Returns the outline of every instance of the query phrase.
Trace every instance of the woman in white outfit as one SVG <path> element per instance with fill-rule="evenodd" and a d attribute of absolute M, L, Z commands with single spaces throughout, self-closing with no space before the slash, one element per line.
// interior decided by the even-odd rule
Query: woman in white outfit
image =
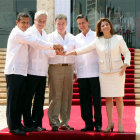
<path fill-rule="evenodd" d="M 101 96 L 106 98 L 106 108 L 108 120 L 108 125 L 106 129 L 103 131 L 108 132 L 113 131 L 114 125 L 113 120 L 112 122 L 113 104 L 113 97 L 115 98 L 118 115 L 118 132 L 124 132 L 123 123 L 122 124 L 123 110 L 123 98 L 124 94 L 125 76 L 125 71 L 128 65 L 129 67 L 130 65 L 130 61 L 131 57 L 130 52 L 122 36 L 114 34 L 113 26 L 111 22 L 106 18 L 102 18 L 97 22 L 96 31 L 97 38 L 88 46 L 82 47 L 84 48 L 79 48 L 70 52 L 67 52 L 66 55 L 80 55 L 91 51 L 95 48 L 99 57 L 100 78 L 101 92 Z M 121 54 L 125 57 L 124 62 L 122 61 Z"/>

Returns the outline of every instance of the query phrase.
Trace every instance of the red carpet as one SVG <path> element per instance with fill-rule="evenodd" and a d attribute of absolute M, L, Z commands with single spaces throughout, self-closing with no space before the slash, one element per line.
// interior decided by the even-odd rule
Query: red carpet
<path fill-rule="evenodd" d="M 19 136 L 13 135 L 9 133 L 5 133 L 9 131 L 8 130 L 7 128 L 1 131 L 0 136 L 0 140 L 16 140 L 20 139 L 20 140 L 24 139 L 29 140 L 27 139 L 34 140 L 45 140 L 45 139 L 49 140 L 53 140 L 57 139 L 57 140 L 61 139 L 73 140 L 71 139 L 82 140 L 88 140 L 92 139 L 97 140 L 103 139 L 104 140 L 123 140 L 125 137 L 125 140 L 135 140 L 136 124 L 134 119 L 135 117 L 135 106 L 125 106 L 124 109 L 124 114 L 123 121 L 125 133 L 117 133 L 117 112 L 115 106 L 114 109 L 114 113 L 113 111 L 114 118 L 113 118 L 115 126 L 114 131 L 113 133 L 93 132 L 81 132 L 80 129 L 84 127 L 84 123 L 82 119 L 81 118 L 80 107 L 78 106 L 72 106 L 71 115 L 70 122 L 69 120 L 69 125 L 75 128 L 75 131 L 66 131 L 54 132 L 50 131 L 51 129 L 49 125 L 47 112 L 47 108 L 44 112 L 43 125 L 43 127 L 47 129 L 49 131 L 43 132 L 36 132 L 28 133 L 27 136 Z M 107 125 L 107 119 L 105 106 L 102 107 L 103 125 L 103 131 L 106 127 Z"/>

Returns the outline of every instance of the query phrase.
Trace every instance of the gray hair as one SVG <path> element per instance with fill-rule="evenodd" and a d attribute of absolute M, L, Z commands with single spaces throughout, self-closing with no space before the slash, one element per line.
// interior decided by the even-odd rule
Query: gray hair
<path fill-rule="evenodd" d="M 45 15 L 47 17 L 48 16 L 48 12 L 43 10 L 40 10 L 36 12 L 34 18 L 35 19 L 36 19 L 41 15 Z"/>
<path fill-rule="evenodd" d="M 67 22 L 67 16 L 63 14 L 57 14 L 55 18 L 55 22 L 57 19 L 65 19 Z"/>

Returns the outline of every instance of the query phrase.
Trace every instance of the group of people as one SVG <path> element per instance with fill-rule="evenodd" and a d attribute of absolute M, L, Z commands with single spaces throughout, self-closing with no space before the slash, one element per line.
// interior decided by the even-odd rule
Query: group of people
<path fill-rule="evenodd" d="M 43 109 L 47 75 L 48 75 L 49 95 L 49 104 L 48 113 L 49 121 L 52 131 L 65 130 L 74 130 L 74 128 L 68 125 L 71 109 L 73 89 L 73 78 L 78 80 L 79 86 L 80 103 L 81 111 L 81 116 L 86 125 L 81 131 L 95 131 L 100 132 L 102 127 L 101 101 L 101 97 L 106 97 L 106 106 L 108 121 L 108 127 L 103 131 L 108 132 L 113 131 L 114 125 L 112 117 L 113 107 L 113 97 L 115 97 L 118 114 L 118 132 L 124 132 L 122 120 L 123 114 L 123 102 L 125 78 L 125 73 L 126 67 L 130 65 L 130 53 L 121 35 L 114 35 L 113 27 L 110 21 L 106 18 L 100 19 L 97 24 L 96 33 L 89 28 L 89 22 L 87 17 L 81 14 L 77 16 L 78 29 L 82 32 L 75 36 L 66 31 L 67 23 L 67 17 L 63 14 L 56 15 L 55 20 L 55 24 L 56 30 L 50 34 L 46 35 L 44 28 L 46 24 L 48 15 L 46 11 L 39 10 L 35 13 L 34 20 L 34 25 L 30 26 L 30 15 L 26 13 L 19 13 L 16 21 L 16 25 L 11 32 L 8 39 L 5 70 L 7 86 L 7 122 L 10 133 L 21 134 L 26 134 L 26 132 L 39 131 L 45 131 L 46 129 L 42 127 Z M 124 64 L 121 58 L 121 54 L 125 55 Z M 92 105 L 94 105 L 94 122 L 93 120 L 93 116 Z M 23 115 L 23 125 L 21 122 L 21 118 Z"/>

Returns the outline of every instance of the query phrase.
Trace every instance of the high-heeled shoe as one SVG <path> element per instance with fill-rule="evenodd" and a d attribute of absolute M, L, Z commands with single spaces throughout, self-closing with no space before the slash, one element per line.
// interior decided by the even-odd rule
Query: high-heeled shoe
<path fill-rule="evenodd" d="M 124 131 L 123 125 L 118 125 L 118 131 L 119 133 L 123 133 Z"/>
<path fill-rule="evenodd" d="M 104 132 L 113 132 L 114 127 L 114 123 L 113 123 L 109 125 L 108 125 L 106 129 L 105 128 Z"/>

